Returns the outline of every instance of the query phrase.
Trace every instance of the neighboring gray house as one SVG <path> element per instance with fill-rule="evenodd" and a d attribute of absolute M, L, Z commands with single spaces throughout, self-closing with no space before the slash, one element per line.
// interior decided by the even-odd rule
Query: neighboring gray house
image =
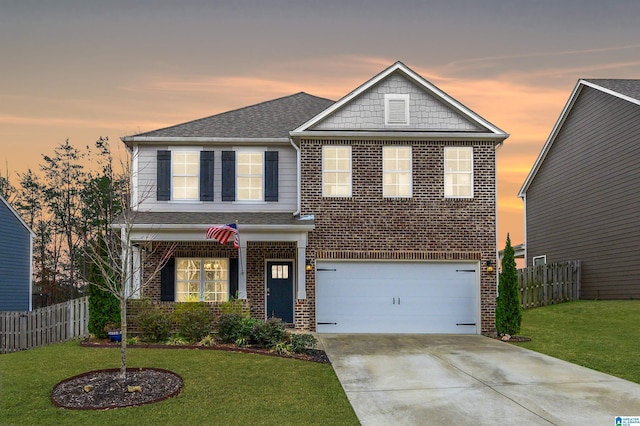
<path fill-rule="evenodd" d="M 0 197 L 0 311 L 30 311 L 32 307 L 32 242 L 35 235 L 19 215 L 1 195 Z"/>
<path fill-rule="evenodd" d="M 156 268 L 164 248 L 178 242 L 175 253 L 155 280 L 143 292 L 143 296 L 167 306 L 193 300 L 208 302 L 212 311 L 234 294 L 248 302 L 253 318 L 279 317 L 297 329 L 329 333 L 439 333 L 477 334 L 494 332 L 496 280 L 496 150 L 508 135 L 398 61 L 336 102 L 300 93 L 163 129 L 121 138 L 133 154 L 133 205 L 138 214 L 132 227 L 133 265 L 143 265 L 143 276 Z M 237 223 L 240 250 L 205 238 L 209 226 Z"/>
<path fill-rule="evenodd" d="M 581 299 L 621 299 L 640 298 L 640 80 L 596 79 L 582 79 L 576 86 L 518 195 L 524 201 L 526 257 L 527 265 L 572 260 L 582 260 L 582 280 Z"/>

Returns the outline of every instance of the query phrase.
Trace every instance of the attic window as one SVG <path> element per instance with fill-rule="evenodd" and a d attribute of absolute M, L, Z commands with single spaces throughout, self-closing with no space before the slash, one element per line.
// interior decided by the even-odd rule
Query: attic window
<path fill-rule="evenodd" d="M 385 124 L 390 125 L 405 125 L 409 124 L 409 101 L 410 97 L 409 94 L 385 94 Z"/>

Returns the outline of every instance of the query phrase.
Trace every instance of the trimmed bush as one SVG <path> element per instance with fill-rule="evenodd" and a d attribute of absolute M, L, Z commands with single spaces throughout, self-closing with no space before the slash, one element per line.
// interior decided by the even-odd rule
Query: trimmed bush
<path fill-rule="evenodd" d="M 164 342 L 169 338 L 172 325 L 171 316 L 163 312 L 159 306 L 153 304 L 149 301 L 142 301 L 139 306 L 139 309 L 136 321 L 140 332 L 140 337 L 142 341 L 151 343 Z"/>
<path fill-rule="evenodd" d="M 243 318 L 240 314 L 234 313 L 228 313 L 220 315 L 217 325 L 217 334 L 220 339 L 223 343 L 234 343 L 240 337 L 241 323 Z"/>
<path fill-rule="evenodd" d="M 293 352 L 298 353 L 309 353 L 313 349 L 317 343 L 317 339 L 311 334 L 303 333 L 290 334 L 290 342 Z"/>
<path fill-rule="evenodd" d="M 252 332 L 253 342 L 257 346 L 265 348 L 273 348 L 279 342 L 284 341 L 286 332 L 285 327 L 285 323 L 280 318 L 272 317 L 265 321 L 260 321 L 254 325 Z"/>
<path fill-rule="evenodd" d="M 179 334 L 186 340 L 191 343 L 198 342 L 211 333 L 211 316 L 207 304 L 203 302 L 193 302 L 191 303 L 181 303 L 175 305 L 175 311 L 174 315 Z"/>
<path fill-rule="evenodd" d="M 222 314 L 237 314 L 243 317 L 249 317 L 250 315 L 249 311 L 245 309 L 245 300 L 240 299 L 233 297 L 228 301 L 226 301 L 220 304 L 219 309 Z"/>

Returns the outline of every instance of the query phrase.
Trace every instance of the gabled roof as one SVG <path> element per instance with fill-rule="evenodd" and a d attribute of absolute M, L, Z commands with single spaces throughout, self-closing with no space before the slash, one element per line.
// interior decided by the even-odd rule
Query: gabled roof
<path fill-rule="evenodd" d="M 245 139 L 274 140 L 283 139 L 288 141 L 289 131 L 333 104 L 334 101 L 300 92 L 296 94 L 272 100 L 169 127 L 122 138 L 124 143 L 141 142 L 187 141 L 191 140 L 200 142 Z"/>
<path fill-rule="evenodd" d="M 24 227 L 30 234 L 33 239 L 36 235 L 35 234 L 22 218 L 18 212 L 14 209 L 2 195 L 0 195 L 0 203 L 3 203 L 9 210 L 20 222 Z"/>
<path fill-rule="evenodd" d="M 584 87 L 589 87 L 607 94 L 635 104 L 640 106 L 640 79 L 580 79 L 577 83 L 557 121 L 519 192 L 518 197 L 523 198 L 552 146 L 562 126 L 570 113 L 572 108 L 578 97 Z"/>
<path fill-rule="evenodd" d="M 312 130 L 314 126 L 338 111 L 357 97 L 378 84 L 394 73 L 400 73 L 447 106 L 486 131 L 472 132 L 459 136 L 464 137 L 487 138 L 499 140 L 505 140 L 509 135 L 462 104 L 413 71 L 401 62 L 398 61 L 354 90 L 326 109 L 304 123 L 291 132 L 291 137 L 316 135 L 321 132 Z M 347 133 L 351 136 L 368 136 L 367 132 L 373 134 L 377 132 L 350 131 L 343 131 L 339 133 Z M 452 132 L 439 132 L 435 137 L 451 136 Z M 414 132 L 416 137 L 424 137 L 427 131 Z M 403 137 L 411 137 L 413 132 L 402 132 Z M 399 131 L 389 131 L 390 135 Z"/>

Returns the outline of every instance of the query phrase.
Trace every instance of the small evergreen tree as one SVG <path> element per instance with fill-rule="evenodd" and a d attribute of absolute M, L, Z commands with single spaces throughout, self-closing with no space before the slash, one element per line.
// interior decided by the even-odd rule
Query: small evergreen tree
<path fill-rule="evenodd" d="M 522 318 L 522 313 L 518 287 L 517 272 L 515 260 L 515 253 L 508 233 L 502 261 L 502 269 L 499 278 L 498 294 L 496 310 L 496 329 L 499 335 L 507 334 L 512 335 L 517 334 L 520 330 Z"/>
<path fill-rule="evenodd" d="M 111 293 L 101 288 L 104 284 L 104 279 L 101 275 L 99 269 L 95 264 L 91 263 L 89 267 L 89 275 L 88 280 L 90 283 L 88 287 L 89 305 L 89 316 L 88 331 L 98 338 L 107 338 L 107 333 L 104 329 L 107 324 L 120 324 L 120 308 L 118 299 Z M 101 252 L 105 252 L 104 244 L 101 240 Z M 99 283 L 97 285 L 92 283 Z"/>

